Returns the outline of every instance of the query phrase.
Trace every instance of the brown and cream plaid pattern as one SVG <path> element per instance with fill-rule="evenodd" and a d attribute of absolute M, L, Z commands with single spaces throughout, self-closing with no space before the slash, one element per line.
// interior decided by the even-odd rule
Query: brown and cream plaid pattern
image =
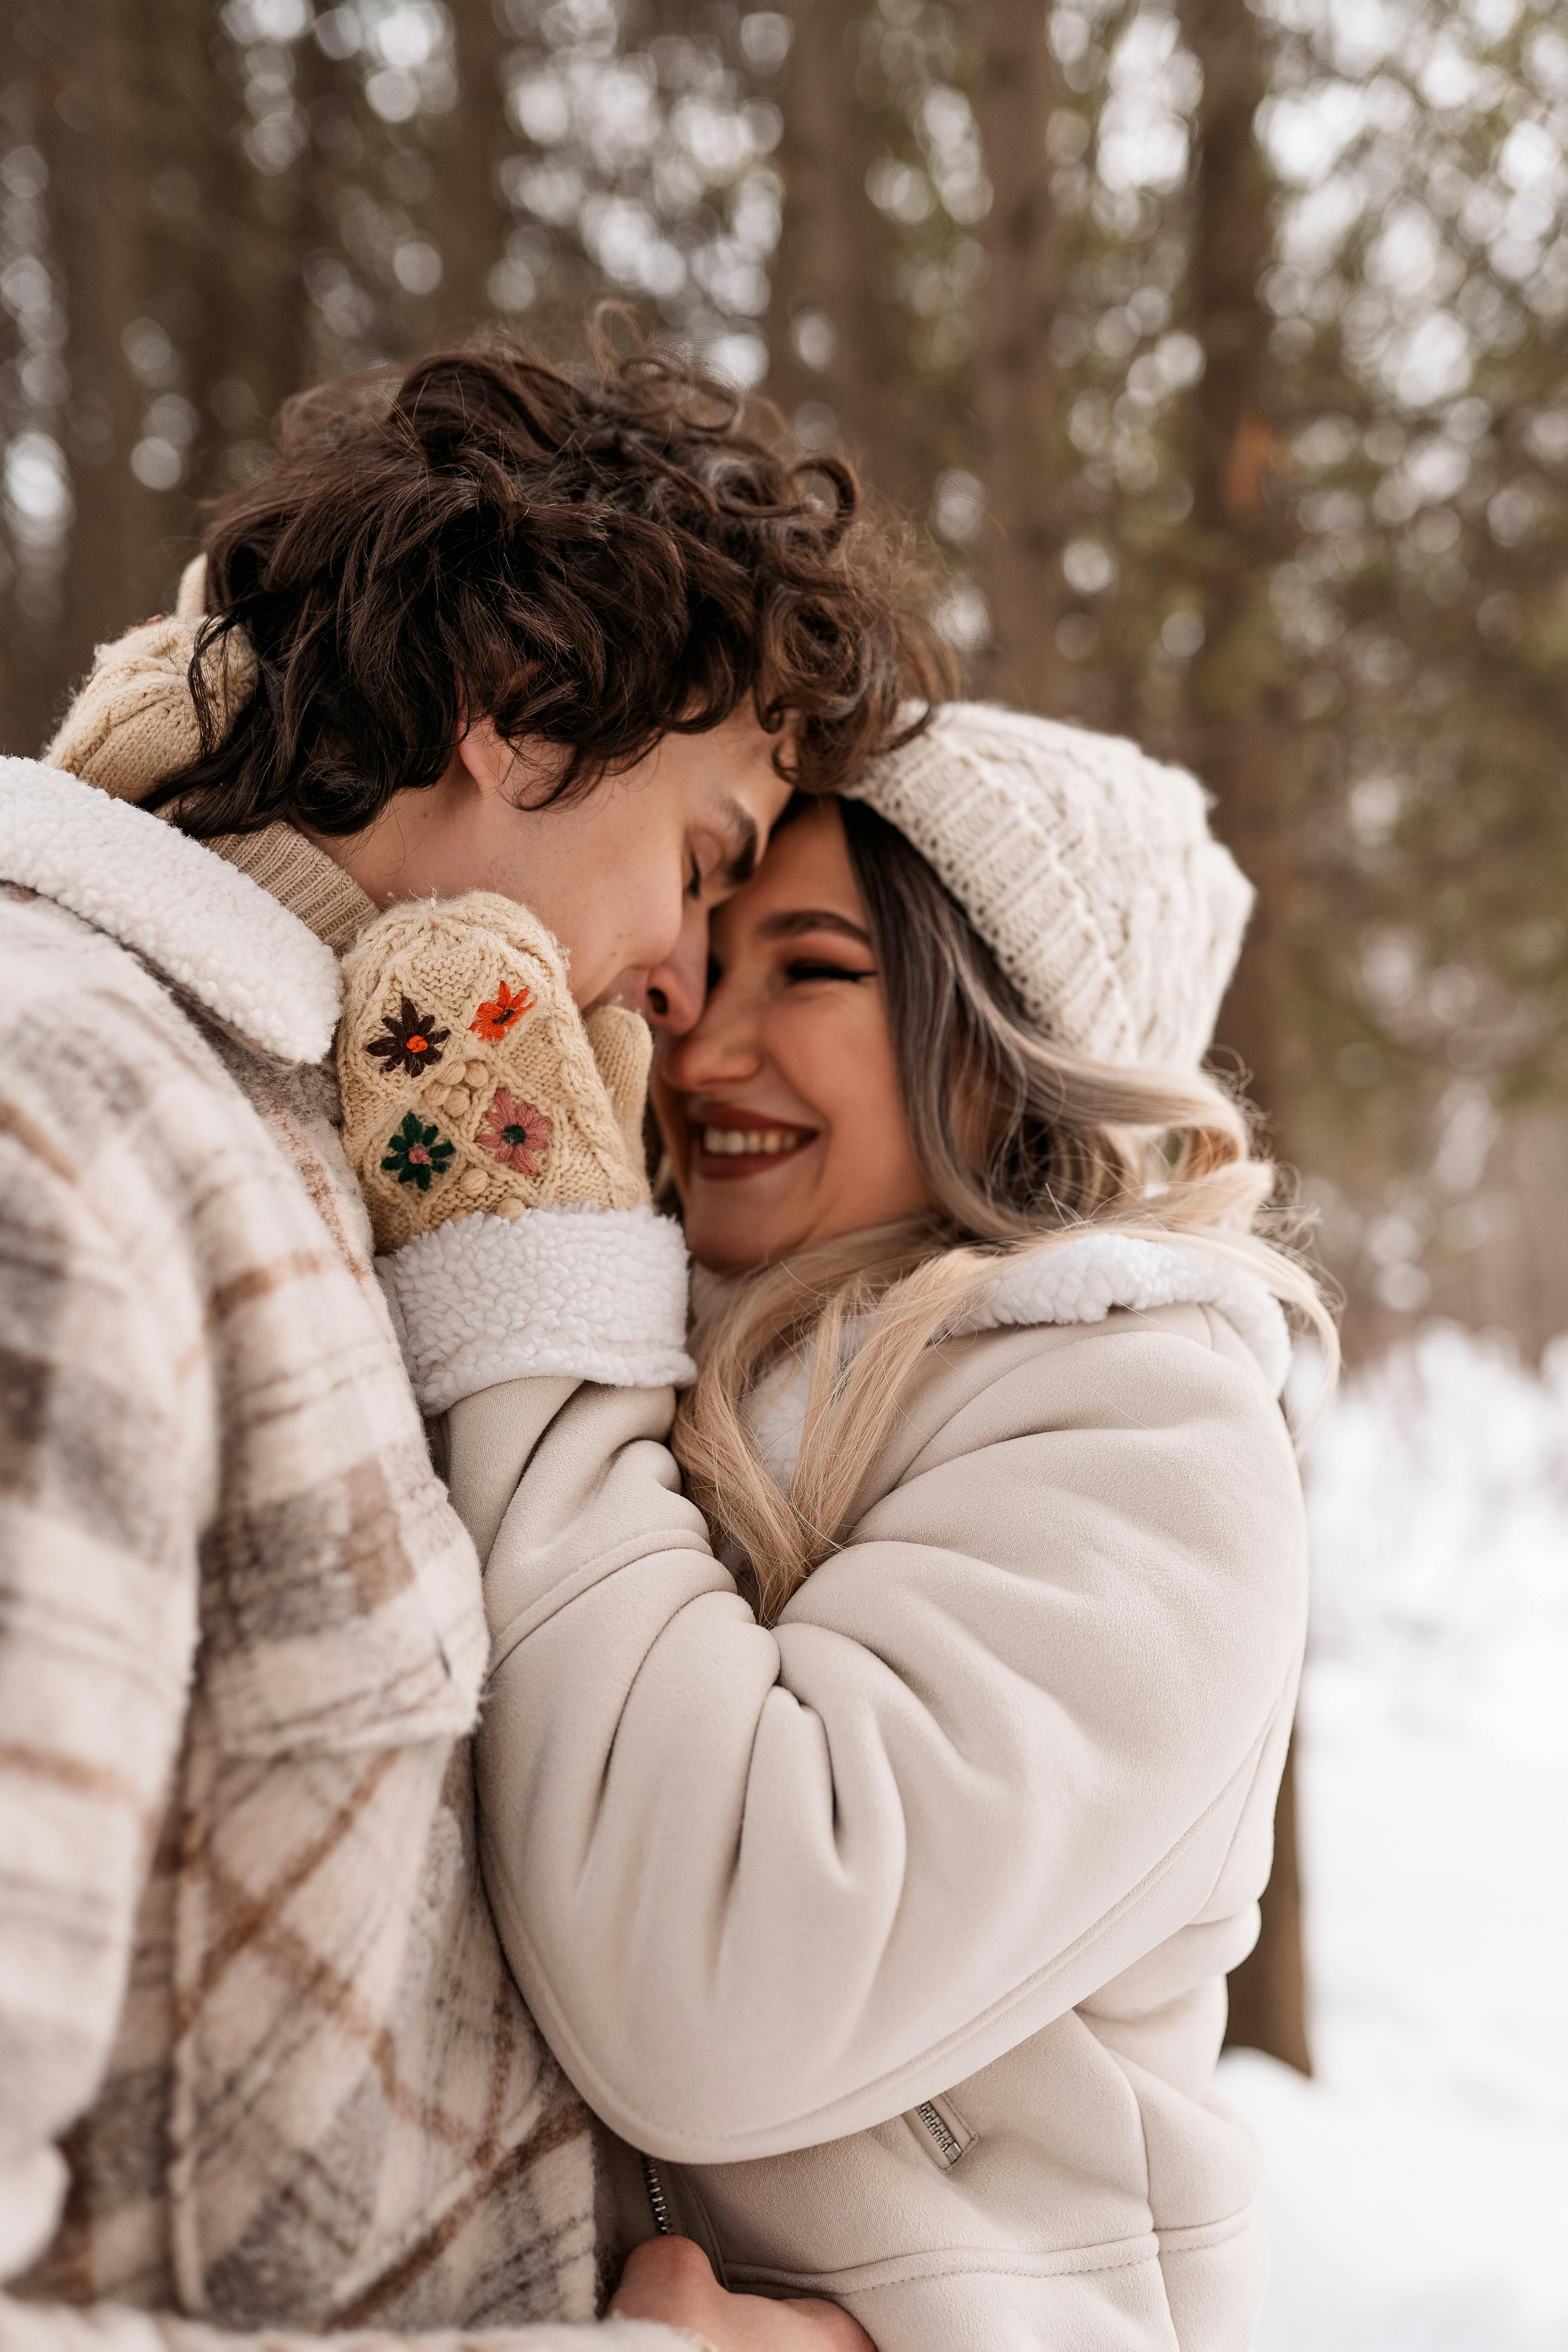
<path fill-rule="evenodd" d="M 418 2331 L 508 2327 L 532 2352 L 572 2342 L 595 2308 L 592 2167 L 584 2113 L 539 2038 L 504 1967 L 475 1866 L 469 1748 L 486 1642 L 477 1560 L 437 1478 L 370 1264 L 368 1227 L 337 1145 L 329 1072 L 272 1061 L 167 987 L 110 938 L 47 900 L 0 890 L 0 2277 L 26 2260 L 28 2206 L 49 2226 L 51 2143 L 63 2147 L 69 2189 L 50 2243 L 0 2295 L 0 2345 L 212 2347 L 222 2331 L 261 2330 L 270 2348 L 313 2330 L 371 2330 L 378 2346 Z M 671 2349 L 672 2331 L 614 2322 L 595 2340 Z"/>

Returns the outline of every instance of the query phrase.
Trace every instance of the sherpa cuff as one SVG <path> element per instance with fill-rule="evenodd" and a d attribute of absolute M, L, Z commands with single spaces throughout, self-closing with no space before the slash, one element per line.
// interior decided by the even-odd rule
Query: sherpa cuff
<path fill-rule="evenodd" d="M 511 1378 L 563 1374 L 616 1387 L 686 1384 L 696 1377 L 687 1349 L 688 1258 L 679 1226 L 643 1206 L 627 1210 L 538 1209 L 514 1221 L 479 1213 L 418 1234 L 377 1264 L 417 1401 L 427 1416 L 441 1412 L 468 1395 Z"/>

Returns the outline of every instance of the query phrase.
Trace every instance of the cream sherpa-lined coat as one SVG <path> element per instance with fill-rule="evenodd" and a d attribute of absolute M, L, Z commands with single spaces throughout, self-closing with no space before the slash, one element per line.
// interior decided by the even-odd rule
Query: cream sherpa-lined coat
<path fill-rule="evenodd" d="M 487 1646 L 477 1559 L 438 1483 L 371 1265 L 369 1226 L 336 1139 L 330 1048 L 342 988 L 332 951 L 253 880 L 150 815 L 34 761 L 0 761 L 0 983 L 6 1013 L 0 1124 L 0 2347 L 14 2352 L 235 2352 L 240 2341 L 295 2352 L 331 2329 L 333 2346 L 533 2352 L 584 2347 L 596 2296 L 587 2119 L 534 2032 L 501 1958 L 473 1854 L 470 1738 Z M 603 2352 L 676 2352 L 690 2336 L 620 2321 L 594 2331 Z"/>
<path fill-rule="evenodd" d="M 451 1269 L 401 1255 L 392 1270 L 427 1392 L 448 1401 L 449 1485 L 484 1557 L 493 1655 L 478 1751 L 482 1853 L 503 1940 L 533 2011 L 584 2097 L 646 2164 L 624 2163 L 626 2225 L 684 2229 L 710 2246 L 731 2284 L 834 2295 L 891 2352 L 1246 2352 L 1265 2268 L 1255 2143 L 1212 2091 L 1229 1971 L 1252 1946 L 1301 1656 L 1306 1579 L 1300 1480 L 1277 1396 L 1288 1350 L 1281 1316 L 1260 1285 L 1195 1250 L 1099 1234 L 1016 1266 L 967 1331 L 931 1351 L 857 1505 L 848 1538 L 763 1630 L 717 1559 L 666 1451 L 670 1393 L 516 1380 L 528 1304 L 522 1253 L 497 1318 L 514 1327 L 509 1354 L 451 1377 Z"/>

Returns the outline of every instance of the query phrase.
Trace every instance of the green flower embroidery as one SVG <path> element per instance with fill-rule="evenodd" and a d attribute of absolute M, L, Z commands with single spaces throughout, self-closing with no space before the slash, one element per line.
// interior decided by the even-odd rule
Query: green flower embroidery
<path fill-rule="evenodd" d="M 382 1169 L 395 1173 L 399 1184 L 415 1183 L 422 1192 L 427 1192 L 433 1177 L 443 1173 L 456 1149 L 452 1141 L 438 1139 L 438 1129 L 435 1125 L 424 1126 L 416 1113 L 410 1110 L 389 1142 L 387 1155 L 381 1162 Z"/>

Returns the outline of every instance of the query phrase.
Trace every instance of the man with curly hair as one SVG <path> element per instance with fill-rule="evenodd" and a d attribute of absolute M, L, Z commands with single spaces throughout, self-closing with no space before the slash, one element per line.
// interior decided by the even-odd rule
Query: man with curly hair
<path fill-rule="evenodd" d="M 338 961 L 379 908 L 479 892 L 530 909 L 553 939 L 609 1103 L 636 1104 L 638 1021 L 683 1030 L 701 1007 L 708 908 L 748 875 L 792 789 L 829 790 L 895 738 L 940 668 L 907 607 L 896 541 L 865 519 L 847 469 L 776 446 L 711 379 L 654 352 L 563 370 L 497 339 L 294 404 L 273 467 L 218 505 L 175 612 L 107 649 L 43 761 L 0 761 L 0 972 L 11 1014 L 0 1121 L 0 2345 L 294 2352 L 321 2337 L 564 2352 L 584 2325 L 626 2352 L 781 2352 L 864 2344 L 841 2313 L 723 2294 L 693 2249 L 644 2267 L 638 2290 L 603 2321 L 588 2121 L 510 1984 L 476 1871 L 469 1745 L 487 1649 L 477 1552 L 434 1470 L 337 1132 Z M 529 1015 L 528 991 L 495 982 L 457 1024 L 405 993 L 366 1054 L 364 1083 L 445 1064 L 437 1115 L 388 1127 L 381 1165 L 395 1201 L 555 1149 L 532 1100 L 476 1096 L 481 1053 Z M 679 1283 L 635 1198 L 617 1295 L 562 1306 L 562 1330 L 615 1361 L 665 1361 Z"/>

